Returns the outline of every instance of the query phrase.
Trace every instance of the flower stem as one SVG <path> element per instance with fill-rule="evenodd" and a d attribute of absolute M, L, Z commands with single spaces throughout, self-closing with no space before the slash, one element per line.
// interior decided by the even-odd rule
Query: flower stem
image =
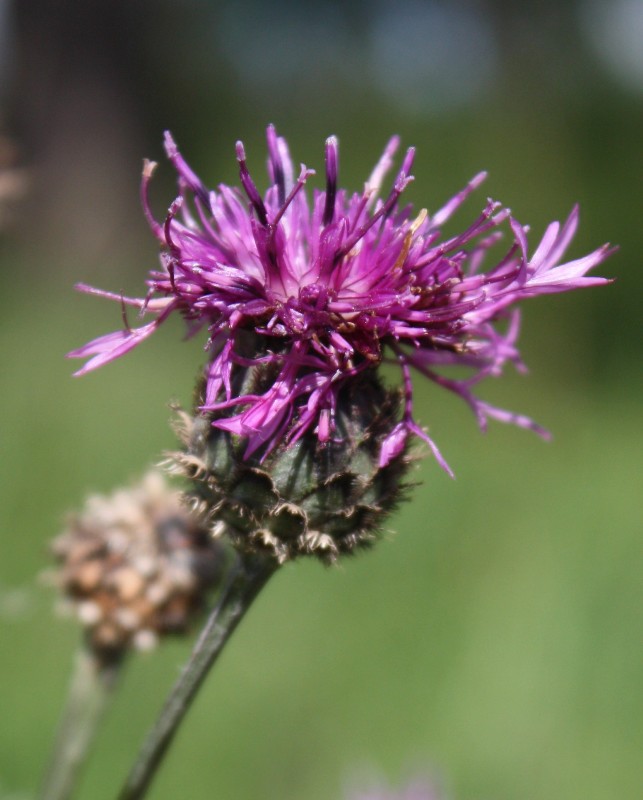
<path fill-rule="evenodd" d="M 216 606 L 209 617 L 201 633 L 190 658 L 173 688 L 157 721 L 146 740 L 119 796 L 119 800 L 138 800 L 144 796 L 184 717 L 211 667 L 231 634 L 260 591 L 276 569 L 277 563 L 274 559 L 266 557 L 241 557 L 233 569 Z"/>
<path fill-rule="evenodd" d="M 41 800 L 67 800 L 72 794 L 103 713 L 115 687 L 122 663 L 120 659 L 103 661 L 84 646 L 77 654 L 66 705 L 57 733 L 52 755 L 42 783 L 40 795 Z"/>

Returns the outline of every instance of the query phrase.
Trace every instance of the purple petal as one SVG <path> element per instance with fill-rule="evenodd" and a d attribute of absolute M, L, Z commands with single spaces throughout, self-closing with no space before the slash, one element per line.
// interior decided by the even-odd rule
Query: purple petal
<path fill-rule="evenodd" d="M 380 452 L 379 463 L 379 467 L 382 468 L 386 466 L 403 452 L 409 433 L 406 423 L 400 422 L 383 441 Z"/>
<path fill-rule="evenodd" d="M 127 353 L 151 335 L 158 326 L 158 319 L 137 329 L 117 331 L 97 338 L 82 347 L 67 353 L 68 358 L 84 358 L 88 356 L 93 356 L 81 369 L 74 373 L 74 376 L 81 376 Z"/>

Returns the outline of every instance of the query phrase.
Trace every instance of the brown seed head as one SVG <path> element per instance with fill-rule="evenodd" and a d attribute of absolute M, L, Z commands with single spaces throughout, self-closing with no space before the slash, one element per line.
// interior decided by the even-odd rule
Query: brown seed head
<path fill-rule="evenodd" d="M 117 656 L 130 647 L 149 650 L 163 634 L 184 632 L 203 605 L 207 592 L 218 582 L 224 558 L 222 545 L 214 541 L 208 531 L 182 503 L 182 493 L 170 487 L 161 472 L 151 470 L 134 486 L 117 490 L 109 496 L 95 495 L 89 497 L 83 509 L 69 519 L 67 529 L 54 540 L 52 549 L 58 564 L 55 581 L 74 609 L 86 632 L 89 646 L 101 656 Z"/>

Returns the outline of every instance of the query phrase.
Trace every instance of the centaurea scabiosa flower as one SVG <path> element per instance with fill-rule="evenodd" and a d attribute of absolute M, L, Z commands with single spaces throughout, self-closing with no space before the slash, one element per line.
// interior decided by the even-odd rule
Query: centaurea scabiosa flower
<path fill-rule="evenodd" d="M 351 194 L 338 187 L 338 145 L 335 136 L 326 141 L 326 189 L 314 191 L 310 205 L 303 188 L 314 172 L 303 165 L 296 178 L 285 140 L 268 127 L 270 185 L 263 199 L 248 171 L 244 146 L 236 144 L 243 191 L 223 185 L 209 191 L 183 159 L 169 133 L 165 140 L 167 154 L 178 173 L 179 193 L 162 225 L 154 219 L 148 203 L 148 184 L 155 165 L 147 161 L 142 181 L 145 212 L 162 248 L 160 271 L 151 272 L 146 298 L 128 298 L 80 285 L 80 290 L 110 298 L 154 315 L 154 320 L 139 328 L 127 328 L 97 339 L 69 355 L 91 358 L 77 374 L 83 374 L 124 354 L 152 334 L 172 312 L 181 312 L 193 333 L 207 327 L 209 360 L 203 411 L 235 410 L 211 424 L 247 438 L 246 455 L 269 452 L 283 440 L 293 442 L 312 429 L 322 444 L 337 435 L 336 413 L 339 391 L 356 376 L 389 359 L 397 360 L 404 376 L 405 406 L 403 420 L 382 447 L 381 462 L 385 463 L 411 432 L 433 443 L 412 417 L 411 369 L 466 399 L 483 427 L 488 416 L 540 430 L 525 418 L 495 408 L 473 396 L 472 388 L 488 375 L 497 375 L 507 360 L 521 365 L 517 349 L 518 317 L 512 307 L 527 297 L 604 284 L 608 279 L 585 275 L 609 255 L 607 245 L 568 263 L 560 263 L 578 225 L 577 207 L 562 226 L 552 222 L 530 258 L 526 229 L 496 202 L 489 199 L 480 215 L 460 234 L 444 239 L 440 228 L 486 177 L 482 172 L 434 214 L 400 206 L 400 197 L 411 180 L 415 149 L 409 149 L 387 196 L 380 198 L 381 187 L 399 143 L 396 136 L 390 141 L 361 193 Z M 236 368 L 250 364 L 273 364 L 278 370 L 273 384 L 260 393 L 233 394 L 231 381 Z M 500 237 L 498 227 L 507 220 L 512 236 L 506 254 L 485 272 L 485 254 Z M 249 331 L 260 336 L 266 350 L 248 357 L 239 339 Z M 448 379 L 435 369 L 461 365 L 472 369 L 468 379 Z M 497 321 L 508 320 L 507 329 L 498 330 Z"/>
<path fill-rule="evenodd" d="M 123 355 L 148 337 L 175 311 L 185 317 L 190 335 L 206 329 L 208 361 L 198 410 L 215 431 L 230 433 L 242 444 L 237 457 L 254 468 L 269 461 L 272 454 L 314 439 L 319 450 L 346 447 L 346 424 L 341 411 L 343 395 L 368 394 L 378 366 L 388 361 L 400 365 L 403 403 L 397 418 L 391 394 L 379 393 L 389 409 L 368 452 L 377 463 L 369 478 L 393 465 L 397 474 L 411 433 L 425 440 L 443 468 L 452 472 L 433 441 L 412 415 L 412 376 L 417 373 L 460 396 L 470 405 L 483 429 L 491 417 L 547 434 L 527 417 L 500 409 L 476 397 L 474 387 L 487 376 L 498 376 L 507 361 L 523 368 L 516 344 L 519 330 L 517 303 L 528 297 L 607 283 L 607 279 L 586 275 L 610 253 L 607 245 L 571 262 L 561 262 L 579 222 L 576 208 L 563 225 L 551 223 L 530 257 L 526 229 L 492 199 L 462 233 L 445 238 L 440 229 L 486 177 L 482 172 L 435 213 L 414 210 L 399 199 L 412 179 L 413 148 L 408 150 L 387 194 L 380 194 L 399 142 L 392 138 L 360 194 L 338 188 L 338 142 L 331 136 L 325 144 L 325 187 L 307 199 L 305 185 L 314 172 L 302 165 L 296 174 L 285 142 L 271 125 L 267 130 L 269 187 L 262 197 L 249 172 L 243 144 L 236 143 L 241 188 L 207 189 L 181 156 L 169 132 L 164 140 L 167 154 L 178 174 L 179 193 L 162 224 L 154 218 L 147 197 L 154 164 L 146 161 L 141 192 L 146 216 L 161 245 L 161 268 L 150 273 L 146 297 L 130 298 L 80 285 L 78 289 L 133 306 L 154 319 L 138 328 L 129 327 L 98 338 L 69 355 L 90 359 L 76 374 L 83 374 Z M 503 224 L 510 236 L 504 255 L 484 270 L 489 251 L 502 237 Z M 307 537 L 303 551 L 325 538 L 322 531 L 309 536 L 304 523 L 293 528 Z M 291 499 L 270 485 L 277 506 L 286 507 Z M 468 377 L 448 375 L 450 367 L 468 367 Z M 292 548 L 278 548 L 279 558 L 288 557 Z M 263 526 L 261 536 L 271 540 L 270 529 Z M 193 467 L 197 473 L 207 458 Z"/>
<path fill-rule="evenodd" d="M 413 415 L 413 375 L 421 375 L 458 395 L 470 405 L 483 428 L 491 417 L 545 433 L 526 417 L 498 409 L 475 397 L 474 388 L 485 377 L 498 375 L 507 361 L 521 367 L 516 343 L 520 324 L 515 305 L 527 297 L 606 283 L 606 279 L 586 275 L 610 253 L 607 245 L 575 261 L 561 262 L 579 221 L 576 208 L 564 224 L 551 223 L 531 256 L 525 228 L 492 199 L 462 233 L 444 237 L 442 227 L 486 177 L 482 172 L 434 214 L 402 204 L 400 198 L 412 179 L 413 147 L 407 151 L 389 191 L 381 193 L 399 142 L 393 137 L 360 193 L 350 194 L 338 186 L 339 143 L 331 136 L 325 145 L 325 187 L 307 195 L 305 186 L 314 173 L 304 166 L 296 173 L 285 142 L 270 125 L 267 132 L 269 187 L 262 196 L 251 176 L 242 143 L 236 145 L 241 187 L 207 188 L 182 157 L 169 133 L 165 137 L 166 152 L 178 174 L 179 193 L 162 222 L 154 218 L 147 194 L 155 163 L 145 162 L 142 186 L 144 212 L 161 246 L 161 266 L 150 273 L 145 297 L 127 297 L 81 285 L 80 290 L 122 303 L 124 328 L 90 342 L 69 355 L 89 358 L 79 375 L 119 358 L 147 338 L 175 311 L 184 317 L 189 335 L 204 334 L 207 360 L 197 385 L 195 414 L 180 413 L 181 452 L 170 454 L 170 466 L 190 479 L 193 510 L 214 535 L 228 535 L 239 553 L 221 594 L 122 791 L 121 800 L 141 799 L 203 680 L 232 632 L 280 563 L 303 554 L 314 554 L 327 561 L 370 543 L 385 516 L 400 498 L 412 435 L 426 441 L 442 467 L 451 472 L 435 444 Z M 399 365 L 401 389 L 386 389 L 378 377 L 378 367 L 387 362 Z M 485 268 L 505 226 L 510 236 L 503 256 Z M 152 319 L 134 329 L 126 319 L 128 305 Z"/>

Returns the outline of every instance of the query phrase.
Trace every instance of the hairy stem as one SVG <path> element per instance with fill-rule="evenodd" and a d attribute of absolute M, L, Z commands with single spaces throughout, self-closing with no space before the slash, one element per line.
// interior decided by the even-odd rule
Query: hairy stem
<path fill-rule="evenodd" d="M 137 800 L 144 797 L 181 723 L 211 667 L 235 628 L 276 568 L 274 558 L 241 557 L 233 569 L 216 606 L 209 617 L 201 633 L 189 660 L 172 690 L 158 719 L 145 741 L 132 770 L 119 796 L 119 800 Z"/>
<path fill-rule="evenodd" d="M 39 797 L 43 800 L 67 800 L 74 791 L 91 744 L 101 719 L 104 710 L 116 684 L 122 661 L 116 660 L 104 662 L 84 647 L 77 654 L 65 709 L 57 732 L 53 750 L 42 784 Z"/>

